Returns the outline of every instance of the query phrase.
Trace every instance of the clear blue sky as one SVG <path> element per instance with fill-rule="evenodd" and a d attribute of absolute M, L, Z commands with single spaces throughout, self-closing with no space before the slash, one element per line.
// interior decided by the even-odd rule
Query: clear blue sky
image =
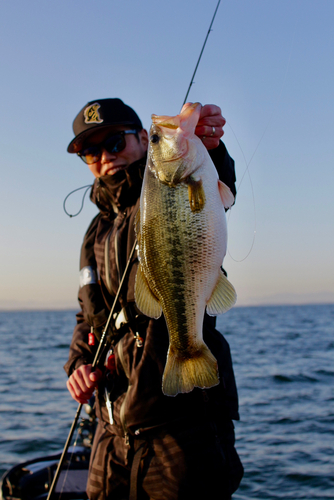
<path fill-rule="evenodd" d="M 63 199 L 69 191 L 93 181 L 91 174 L 80 160 L 65 151 L 73 135 L 71 121 L 88 100 L 106 97 L 120 97 L 137 111 L 148 129 L 151 114 L 178 114 L 216 5 L 216 0 L 170 0 L 166 2 L 147 0 L 56 0 L 12 0 L 0 3 L 0 43 L 1 78 L 0 83 L 1 178 L 0 189 L 1 221 L 1 261 L 0 309 L 76 307 L 80 245 L 85 231 L 97 209 L 88 201 L 80 217 L 69 219 L 62 210 Z M 188 100 L 219 104 L 227 121 L 224 140 L 235 162 L 239 186 L 237 202 L 229 219 L 229 252 L 224 265 L 238 293 L 238 304 L 290 303 L 334 301 L 334 195 L 334 101 L 333 97 L 334 81 L 334 2 L 329 0 L 223 0 L 222 1 Z M 75 211 L 82 201 L 80 194 L 72 199 L 68 209 Z M 249 170 L 254 193 L 255 211 L 251 186 L 244 158 L 250 163 Z M 252 251 L 245 260 L 252 244 L 255 226 L 256 236 Z"/>

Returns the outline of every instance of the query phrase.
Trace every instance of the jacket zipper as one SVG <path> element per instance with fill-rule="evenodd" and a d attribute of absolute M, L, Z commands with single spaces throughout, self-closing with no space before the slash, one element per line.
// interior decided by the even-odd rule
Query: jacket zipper
<path fill-rule="evenodd" d="M 120 420 L 122 427 L 124 435 L 125 443 L 127 445 L 129 445 L 129 437 L 125 419 L 125 405 L 128 393 L 129 393 L 131 385 L 129 384 L 123 401 L 120 408 Z M 128 380 L 130 375 L 127 369 L 124 358 L 123 347 L 123 339 L 121 339 L 118 343 L 117 347 L 117 351 L 119 358 L 121 364 L 123 368 L 123 370 Z"/>
<path fill-rule="evenodd" d="M 112 229 L 111 229 L 108 234 L 106 238 L 105 245 L 104 257 L 105 259 L 105 270 L 106 282 L 107 288 L 110 294 L 112 293 L 112 289 L 110 271 L 110 259 L 109 255 L 110 251 L 110 239 L 112 231 Z"/>
<path fill-rule="evenodd" d="M 104 255 L 105 265 L 106 283 L 109 293 L 112 293 L 112 287 L 110 269 L 110 241 L 113 227 L 109 232 L 106 238 L 105 244 Z M 121 278 L 121 269 L 119 255 L 119 234 L 120 228 L 124 221 L 126 216 L 126 212 L 123 212 L 123 219 L 119 225 L 116 231 L 114 240 L 115 250 L 115 260 L 118 276 L 118 280 L 120 284 Z"/>
<path fill-rule="evenodd" d="M 123 269 L 121 268 L 121 264 L 119 252 L 120 248 L 119 247 L 119 233 L 124 221 L 126 217 L 126 212 L 123 212 L 123 218 L 116 231 L 114 241 L 115 254 L 115 258 L 116 266 L 118 274 L 118 280 L 120 284 L 122 277 L 123 273 Z"/>

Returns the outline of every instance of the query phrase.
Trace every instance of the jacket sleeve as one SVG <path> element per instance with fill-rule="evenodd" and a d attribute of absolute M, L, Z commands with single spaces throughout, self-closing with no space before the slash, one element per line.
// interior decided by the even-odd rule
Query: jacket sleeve
<path fill-rule="evenodd" d="M 90 327 L 87 322 L 85 322 L 82 310 L 76 314 L 77 323 L 74 329 L 72 340 L 70 346 L 69 354 L 69 358 L 67 362 L 64 366 L 64 368 L 68 376 L 79 367 L 84 364 L 88 364 L 92 363 L 94 356 L 92 349 L 88 344 L 88 335 L 90 331 Z"/>
<path fill-rule="evenodd" d="M 224 144 L 221 140 L 219 145 L 216 149 L 209 150 L 209 154 L 217 170 L 220 180 L 226 184 L 231 190 L 234 196 L 236 196 L 236 188 L 235 183 L 236 181 L 234 160 L 230 157 Z"/>
<path fill-rule="evenodd" d="M 87 311 L 87 302 L 90 304 L 97 293 L 100 293 L 100 287 L 97 283 L 93 285 L 86 285 L 79 289 L 78 299 L 81 307 L 81 311 L 76 316 L 77 323 L 74 329 L 69 354 L 69 358 L 64 368 L 69 377 L 72 372 L 84 364 L 90 364 L 93 360 L 96 348 L 88 345 L 88 335 L 90 332 L 90 324 L 95 324 L 90 321 L 90 307 Z M 94 255 L 94 240 L 96 228 L 98 221 L 98 215 L 93 220 L 86 233 L 81 250 L 80 266 L 80 270 L 90 264 L 94 269 L 96 266 Z"/>

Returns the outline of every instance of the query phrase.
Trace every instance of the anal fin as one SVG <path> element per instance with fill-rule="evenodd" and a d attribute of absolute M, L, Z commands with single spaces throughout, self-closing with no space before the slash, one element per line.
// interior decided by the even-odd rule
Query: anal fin
<path fill-rule="evenodd" d="M 221 270 L 218 280 L 211 296 L 207 304 L 207 313 L 213 316 L 224 313 L 230 309 L 235 305 L 237 297 L 236 292 L 233 286 L 226 277 Z"/>

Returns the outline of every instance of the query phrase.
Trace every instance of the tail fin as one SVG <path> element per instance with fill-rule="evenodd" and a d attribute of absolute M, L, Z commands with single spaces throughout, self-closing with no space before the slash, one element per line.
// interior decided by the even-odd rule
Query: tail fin
<path fill-rule="evenodd" d="M 170 346 L 163 376 L 162 389 L 164 394 L 170 396 L 175 396 L 179 393 L 186 393 L 192 391 L 194 387 L 209 388 L 219 384 L 218 366 L 215 358 L 207 346 L 203 343 L 196 353 L 189 358 L 185 358 L 177 351 Z"/>

